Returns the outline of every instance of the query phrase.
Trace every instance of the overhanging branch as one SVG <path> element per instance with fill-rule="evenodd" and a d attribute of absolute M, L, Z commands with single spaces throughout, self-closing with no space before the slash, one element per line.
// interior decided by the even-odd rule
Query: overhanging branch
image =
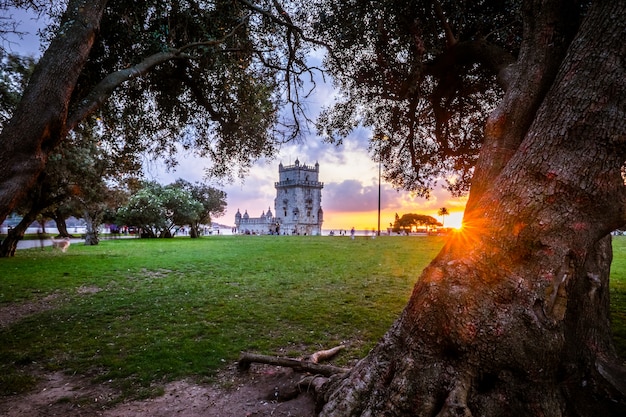
<path fill-rule="evenodd" d="M 101 106 L 104 101 L 108 99 L 115 89 L 125 82 L 129 80 L 146 74 L 156 66 L 174 59 L 193 59 L 194 57 L 185 53 L 191 50 L 208 47 L 214 47 L 223 43 L 234 35 L 239 28 L 244 25 L 249 15 L 248 14 L 227 34 L 220 39 L 189 43 L 179 48 L 174 48 L 147 57 L 143 60 L 135 65 L 112 73 L 108 75 L 94 87 L 88 95 L 82 100 L 77 108 L 69 115 L 67 123 L 67 130 L 71 131 L 83 120 Z"/>

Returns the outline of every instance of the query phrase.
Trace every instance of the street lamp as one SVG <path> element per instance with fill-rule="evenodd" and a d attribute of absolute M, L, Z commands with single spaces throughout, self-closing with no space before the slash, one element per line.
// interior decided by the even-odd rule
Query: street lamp
<path fill-rule="evenodd" d="M 388 140 L 388 136 L 383 134 L 378 134 L 374 136 L 378 141 L 378 157 L 379 161 L 378 168 L 378 209 L 377 236 L 380 236 L 380 227 L 381 205 L 381 164 L 382 160 L 381 151 L 382 142 Z"/>
<path fill-rule="evenodd" d="M 380 144 L 379 146 L 379 154 L 378 175 L 378 215 L 377 232 L 377 236 L 380 236 L 380 224 L 381 202 L 381 161 L 380 148 Z"/>

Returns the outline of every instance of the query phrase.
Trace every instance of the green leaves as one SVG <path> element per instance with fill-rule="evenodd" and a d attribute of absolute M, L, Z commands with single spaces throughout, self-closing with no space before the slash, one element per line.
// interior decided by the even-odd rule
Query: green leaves
<path fill-rule="evenodd" d="M 283 141 L 299 134 L 299 121 L 279 122 L 280 108 L 286 105 L 298 106 L 297 101 L 289 100 L 301 84 L 296 79 L 307 70 L 303 57 L 304 43 L 292 41 L 300 32 L 287 30 L 288 20 L 275 17 L 279 14 L 273 2 L 254 3 L 223 1 L 154 1 L 140 2 L 110 1 L 101 23 L 101 30 L 71 101 L 78 103 L 87 97 L 102 80 L 111 74 L 124 69 L 137 69 L 137 77 L 130 80 L 121 78 L 110 98 L 101 97 L 100 115 L 107 128 L 108 141 L 126 141 L 128 153 L 146 152 L 165 157 L 175 154 L 177 142 L 214 162 L 208 174 L 222 177 L 245 173 L 255 159 L 272 155 Z M 145 71 L 146 64 L 159 54 L 167 54 L 168 58 Z"/>
<path fill-rule="evenodd" d="M 0 49 L 0 128 L 11 117 L 12 113 L 20 98 L 27 82 L 34 68 L 35 62 L 32 57 L 23 57 L 13 54 L 4 55 L 2 49 Z"/>
<path fill-rule="evenodd" d="M 179 180 L 175 183 L 163 186 L 155 182 L 146 182 L 141 189 L 131 196 L 127 204 L 118 210 L 118 222 L 130 226 L 141 227 L 143 233 L 151 237 L 170 237 L 172 229 L 176 226 L 192 225 L 197 233 L 200 224 L 210 223 L 212 214 L 221 214 L 225 208 L 225 193 L 208 186 L 200 184 L 193 185 L 183 180 Z"/>

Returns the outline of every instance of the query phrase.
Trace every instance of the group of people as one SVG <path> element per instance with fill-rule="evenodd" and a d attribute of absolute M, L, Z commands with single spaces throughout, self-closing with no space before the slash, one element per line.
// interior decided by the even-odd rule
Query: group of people
<path fill-rule="evenodd" d="M 353 240 L 355 239 L 355 229 L 353 226 L 350 231 L 350 235 Z M 342 228 L 339 232 L 339 235 L 342 236 L 346 235 L 347 232 L 344 230 Z M 330 236 L 334 236 L 335 234 L 334 230 L 330 230 L 332 231 L 329 233 Z"/>

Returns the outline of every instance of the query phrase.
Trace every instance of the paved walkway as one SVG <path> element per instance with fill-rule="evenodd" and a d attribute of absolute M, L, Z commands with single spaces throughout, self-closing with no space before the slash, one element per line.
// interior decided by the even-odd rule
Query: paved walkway
<path fill-rule="evenodd" d="M 19 241 L 17 245 L 17 249 L 24 249 L 37 248 L 41 246 L 40 240 L 36 239 L 31 239 L 27 240 L 23 240 Z M 71 244 L 82 243 L 84 242 L 84 239 L 79 238 L 70 239 Z M 43 240 L 44 247 L 52 246 L 52 241 L 48 238 Z"/>
<path fill-rule="evenodd" d="M 29 239 L 27 240 L 22 240 L 18 242 L 17 249 L 21 249 L 40 248 L 41 244 L 40 240 L 36 239 Z M 71 238 L 70 240 L 71 244 L 84 244 L 84 238 Z M 137 236 L 133 235 L 117 236 L 115 239 L 122 239 L 137 238 Z M 48 247 L 52 245 L 50 238 L 44 238 L 43 243 L 44 247 Z M 110 238 L 100 236 L 100 240 L 107 240 Z"/>

